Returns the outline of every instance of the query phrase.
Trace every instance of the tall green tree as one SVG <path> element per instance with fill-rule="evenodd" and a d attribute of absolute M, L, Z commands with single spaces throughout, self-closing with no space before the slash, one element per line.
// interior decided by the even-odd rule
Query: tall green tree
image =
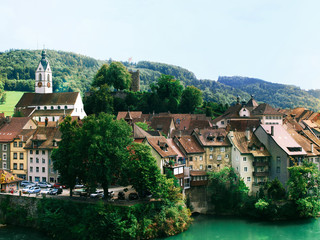
<path fill-rule="evenodd" d="M 92 86 L 99 87 L 102 85 L 107 84 L 110 86 L 110 83 L 108 83 L 107 78 L 107 73 L 109 66 L 108 64 L 103 64 L 94 77 L 94 79 L 92 85 Z"/>
<path fill-rule="evenodd" d="M 182 113 L 192 113 L 194 112 L 196 108 L 201 106 L 203 101 L 202 98 L 202 91 L 197 88 L 193 86 L 188 86 L 183 90 L 180 104 L 180 108 Z"/>
<path fill-rule="evenodd" d="M 116 180 L 117 180 L 129 155 L 127 148 L 132 142 L 134 140 L 130 137 L 132 131 L 131 127 L 123 120 L 115 120 L 113 115 L 110 115 L 105 113 L 101 113 L 97 116 L 93 115 L 88 116 L 83 122 L 83 125 L 81 129 L 81 140 L 80 147 L 83 160 L 86 173 L 85 179 L 90 189 L 95 189 L 100 182 L 106 196 L 107 196 L 109 185 Z"/>
<path fill-rule="evenodd" d="M 112 86 L 116 89 L 120 90 L 129 89 L 131 85 L 132 80 L 131 75 L 128 71 L 126 67 L 120 62 L 112 62 L 107 70 L 106 75 L 106 83 Z"/>
<path fill-rule="evenodd" d="M 146 145 L 138 143 L 134 143 L 130 148 L 130 156 L 126 166 L 126 177 L 123 178 L 129 178 L 129 182 L 139 194 L 141 197 L 147 194 L 151 194 L 155 197 L 162 197 L 167 194 L 166 189 L 167 185 L 166 180 L 164 175 L 162 175 L 156 163 L 156 159 L 152 156 L 150 147 Z"/>
<path fill-rule="evenodd" d="M 106 84 L 104 84 L 99 87 L 101 88 L 91 88 L 90 95 L 84 97 L 84 105 L 85 111 L 88 115 L 93 114 L 98 114 L 101 112 L 109 113 L 113 113 L 113 103 L 114 99 L 111 95 L 109 86 Z"/>
<path fill-rule="evenodd" d="M 83 176 L 83 172 L 80 152 L 79 151 L 78 138 L 79 140 L 79 132 L 80 128 L 77 122 L 72 120 L 70 116 L 67 116 L 64 121 L 60 125 L 60 130 L 62 134 L 61 140 L 59 143 L 59 148 L 53 150 L 51 157 L 53 161 L 54 169 L 58 171 L 62 178 L 62 182 L 70 187 L 70 196 L 72 196 L 72 190 L 77 183 L 77 179 L 80 180 Z"/>
<path fill-rule="evenodd" d="M 178 112 L 178 108 L 183 89 L 183 87 L 180 82 L 179 80 L 174 79 L 174 77 L 169 75 L 161 75 L 161 76 L 158 80 L 157 84 L 152 84 L 151 87 L 152 91 L 157 95 L 161 102 L 160 108 L 161 106 L 160 111 L 169 111 L 174 113 Z"/>

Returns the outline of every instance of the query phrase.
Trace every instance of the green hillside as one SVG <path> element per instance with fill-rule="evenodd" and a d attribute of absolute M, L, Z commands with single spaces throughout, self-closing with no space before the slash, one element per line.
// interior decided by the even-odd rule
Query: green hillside
<path fill-rule="evenodd" d="M 237 77 L 219 77 L 218 81 L 208 80 L 200 80 L 191 72 L 181 67 L 162 63 L 143 61 L 136 63 L 122 62 L 128 69 L 133 71 L 140 70 L 141 85 L 140 90 L 145 91 L 150 91 L 150 84 L 154 83 L 162 74 L 171 75 L 180 80 L 184 86 L 192 85 L 202 90 L 204 99 L 224 104 L 231 104 L 235 102 L 238 95 L 244 100 L 249 100 L 251 94 L 254 94 L 257 101 L 268 103 L 275 107 L 283 108 L 304 107 L 314 110 L 320 110 L 320 90 L 314 90 L 306 91 L 294 86 L 281 84 L 277 84 L 253 78 Z M 83 93 L 89 90 L 94 76 L 97 71 L 103 63 L 110 63 L 111 60 L 107 61 L 98 60 L 85 56 L 69 52 L 47 50 L 47 54 L 53 73 L 53 88 L 55 92 L 78 91 Z M 0 79 L 4 84 L 5 91 L 34 91 L 34 79 L 35 71 L 41 57 L 41 50 L 12 50 L 0 53 Z"/>
<path fill-rule="evenodd" d="M 307 91 L 300 88 L 296 86 L 290 85 L 280 84 L 268 82 L 260 79 L 243 77 L 233 76 L 235 77 L 219 77 L 218 82 L 232 87 L 254 95 L 256 100 L 259 101 L 268 103 L 274 107 L 285 108 L 305 107 L 315 111 L 319 111 L 320 107 L 319 90 L 313 90 Z"/>

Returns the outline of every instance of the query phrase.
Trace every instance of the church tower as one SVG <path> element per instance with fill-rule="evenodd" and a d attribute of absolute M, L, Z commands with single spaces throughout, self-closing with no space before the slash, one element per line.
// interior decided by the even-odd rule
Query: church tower
<path fill-rule="evenodd" d="M 50 67 L 49 62 L 46 58 L 46 53 L 44 49 L 42 52 L 42 59 L 41 59 L 35 74 L 35 93 L 39 93 L 41 94 L 48 93 L 52 93 L 52 72 Z"/>

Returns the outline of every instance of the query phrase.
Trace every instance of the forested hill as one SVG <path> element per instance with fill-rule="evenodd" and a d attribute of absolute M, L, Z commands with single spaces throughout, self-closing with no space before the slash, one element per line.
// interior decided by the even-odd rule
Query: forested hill
<path fill-rule="evenodd" d="M 218 81 L 208 80 L 198 80 L 196 76 L 188 70 L 177 66 L 161 63 L 142 61 L 135 63 L 122 62 L 127 68 L 134 71 L 140 70 L 141 90 L 147 92 L 150 88 L 150 84 L 154 82 L 163 74 L 171 75 L 180 80 L 184 86 L 193 85 L 202 90 L 204 99 L 226 104 L 231 104 L 235 102 L 238 94 L 242 100 L 249 100 L 251 94 L 254 94 L 256 99 L 260 102 L 265 102 L 270 104 L 275 107 L 288 108 L 300 106 L 315 110 L 320 110 L 320 90 L 312 90 L 308 91 L 302 90 L 298 87 L 288 85 L 271 83 L 258 79 L 239 77 L 219 77 Z M 46 50 L 47 54 L 53 73 L 53 88 L 55 92 L 80 91 L 83 93 L 89 90 L 94 75 L 103 63 L 110 63 L 111 60 L 104 61 L 69 52 Z M 34 91 L 34 85 L 35 71 L 41 57 L 41 50 L 10 50 L 0 54 L 0 80 L 4 81 L 5 90 L 28 91 Z"/>
<path fill-rule="evenodd" d="M 254 95 L 256 100 L 262 102 L 268 103 L 273 106 L 282 108 L 286 108 L 305 107 L 316 111 L 320 111 L 320 90 L 311 90 L 307 91 L 295 86 L 268 82 L 260 79 L 244 77 L 234 76 L 232 77 L 219 77 L 218 80 L 219 83 L 235 88 Z"/>

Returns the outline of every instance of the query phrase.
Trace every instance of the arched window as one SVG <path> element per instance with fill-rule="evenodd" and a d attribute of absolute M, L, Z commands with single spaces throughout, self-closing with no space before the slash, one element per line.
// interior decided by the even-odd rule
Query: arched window
<path fill-rule="evenodd" d="M 50 81 L 50 74 L 47 75 L 47 80 Z"/>
<path fill-rule="evenodd" d="M 58 106 L 58 110 L 59 109 L 62 107 Z"/>
<path fill-rule="evenodd" d="M 42 79 L 42 76 L 40 72 L 39 74 L 39 81 L 43 80 Z"/>
<path fill-rule="evenodd" d="M 68 109 L 68 107 L 66 106 L 63 108 Z"/>
<path fill-rule="evenodd" d="M 45 105 L 44 110 L 47 110 L 47 107 Z"/>
<path fill-rule="evenodd" d="M 51 107 L 52 111 L 54 108 L 52 105 Z"/>

